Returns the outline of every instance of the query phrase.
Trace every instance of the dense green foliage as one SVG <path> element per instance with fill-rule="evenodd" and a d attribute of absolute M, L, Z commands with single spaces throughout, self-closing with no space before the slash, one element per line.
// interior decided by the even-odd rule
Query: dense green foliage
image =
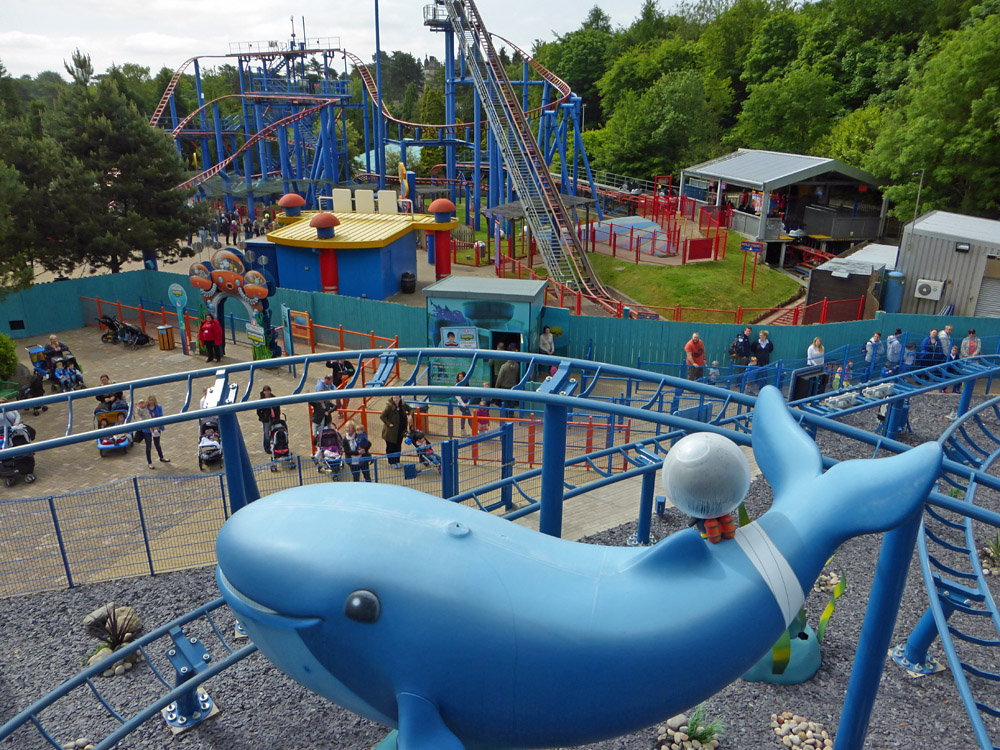
<path fill-rule="evenodd" d="M 919 178 L 923 174 L 922 209 L 940 208 L 993 218 L 1000 210 L 1000 0 L 687 0 L 668 14 L 656 0 L 646 0 L 631 25 L 615 28 L 599 5 L 587 11 L 577 29 L 548 40 L 536 40 L 531 55 L 569 83 L 586 105 L 584 141 L 593 167 L 642 178 L 676 173 L 685 166 L 743 147 L 831 156 L 871 172 L 883 183 L 897 217 L 912 216 Z M 171 186 L 182 183 L 185 170 L 201 170 L 204 155 L 190 142 L 179 159 L 170 139 L 147 123 L 173 73 L 165 68 L 156 73 L 127 62 L 95 75 L 86 56 L 78 53 L 67 68 L 71 81 L 52 71 L 14 79 L 0 66 L 0 278 L 0 293 L 29 284 L 36 268 L 65 272 L 85 264 L 114 271 L 147 249 L 170 259 L 181 254 L 177 241 L 202 219 Z M 434 57 L 419 60 L 403 50 L 382 54 L 383 99 L 387 108 L 404 121 L 444 123 L 444 69 Z M 204 97 L 225 116 L 240 114 L 238 70 L 230 64 L 201 70 Z M 366 93 L 356 70 L 347 71 L 353 103 L 343 129 L 351 155 L 364 152 Z M 175 92 L 176 109 L 183 116 L 196 108 L 194 78 L 182 74 Z M 499 47 L 500 60 L 517 89 L 526 67 L 519 52 Z M 445 160 L 442 146 L 427 146 L 419 160 L 411 154 L 408 163 L 422 175 Z M 473 88 L 462 83 L 456 91 L 456 120 L 473 120 Z M 319 60 L 310 59 L 301 71 L 308 82 L 324 76 Z M 533 86 L 526 95 L 531 107 L 541 104 L 541 87 Z M 486 18 L 495 31 L 503 33 L 503 18 Z M 417 137 L 432 140 L 437 132 L 424 128 Z M 211 141 L 207 158 L 218 159 Z"/>

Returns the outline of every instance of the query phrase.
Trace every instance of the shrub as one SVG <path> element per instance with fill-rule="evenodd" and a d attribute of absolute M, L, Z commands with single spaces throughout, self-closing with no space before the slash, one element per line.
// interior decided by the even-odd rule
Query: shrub
<path fill-rule="evenodd" d="M 18 362 L 15 346 L 12 340 L 4 334 L 0 333 L 0 379 L 9 379 L 15 372 Z"/>

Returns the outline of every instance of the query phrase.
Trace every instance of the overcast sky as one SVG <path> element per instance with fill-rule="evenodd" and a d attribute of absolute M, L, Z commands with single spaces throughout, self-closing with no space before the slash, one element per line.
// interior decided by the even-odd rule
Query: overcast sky
<path fill-rule="evenodd" d="M 277 3 L 269 0 L 0 0 L 0 60 L 14 78 L 50 70 L 64 74 L 63 61 L 77 48 L 91 56 L 96 72 L 104 72 L 111 64 L 134 63 L 149 67 L 153 76 L 164 66 L 174 70 L 191 57 L 229 54 L 231 43 L 289 39 L 294 15 L 296 40 L 302 40 L 302 16 L 308 40 L 339 38 L 341 46 L 365 59 L 371 59 L 375 48 L 374 25 L 374 0 L 336 0 Z M 579 27 L 595 0 L 478 0 L 477 4 L 487 28 L 530 52 L 534 39 L 551 40 L 554 33 L 562 34 Z M 423 7 L 431 0 L 379 0 L 381 40 L 383 51 L 404 50 L 422 58 L 427 55 L 443 56 L 443 39 L 423 26 Z M 637 15 L 643 0 L 604 0 L 596 2 L 609 14 L 614 25 L 628 25 Z M 659 0 L 665 11 L 675 6 L 674 0 Z M 201 63 L 208 68 L 226 61 L 206 60 Z"/>

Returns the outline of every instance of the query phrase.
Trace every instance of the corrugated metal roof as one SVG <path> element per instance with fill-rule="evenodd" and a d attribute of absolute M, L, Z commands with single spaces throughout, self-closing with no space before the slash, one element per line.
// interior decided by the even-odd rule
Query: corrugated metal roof
<path fill-rule="evenodd" d="M 836 159 L 761 150 L 741 149 L 734 153 L 685 169 L 686 175 L 716 180 L 743 186 L 761 188 L 766 185 L 770 189 L 777 189 L 828 172 L 836 172 L 870 185 L 878 184 L 873 175 L 845 164 Z"/>
<path fill-rule="evenodd" d="M 884 267 L 891 270 L 895 269 L 899 250 L 898 246 L 885 244 L 871 243 L 861 248 L 848 256 L 852 260 L 860 261 L 868 263 L 875 267 Z"/>
<path fill-rule="evenodd" d="M 1000 246 L 1000 221 L 993 220 L 941 211 L 933 211 L 918 218 L 915 223 L 910 222 L 916 232 L 922 234 L 930 234 L 996 246 Z"/>

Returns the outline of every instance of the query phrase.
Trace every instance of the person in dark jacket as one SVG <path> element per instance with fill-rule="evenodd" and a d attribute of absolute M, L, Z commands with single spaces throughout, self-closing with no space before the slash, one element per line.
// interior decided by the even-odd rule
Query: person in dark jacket
<path fill-rule="evenodd" d="M 946 354 L 938 337 L 938 333 L 937 329 L 932 329 L 922 342 L 917 362 L 917 367 L 928 367 L 943 363 L 945 362 Z"/>
<path fill-rule="evenodd" d="M 761 330 L 758 335 L 758 339 L 754 341 L 751 347 L 752 356 L 756 357 L 758 366 L 765 367 L 769 365 L 770 357 L 774 349 L 773 343 L 769 338 L 769 332 L 766 330 Z"/>
<path fill-rule="evenodd" d="M 398 395 L 392 395 L 381 413 L 380 418 L 383 423 L 382 436 L 386 446 L 386 451 L 389 465 L 394 468 L 400 468 L 400 452 L 402 443 L 407 433 L 408 417 L 412 410 L 410 406 Z"/>
<path fill-rule="evenodd" d="M 752 330 L 751 326 L 746 326 L 743 332 L 737 336 L 736 341 L 735 364 L 739 366 L 747 366 L 753 353 L 752 349 L 753 345 Z"/>
<path fill-rule="evenodd" d="M 262 423 L 263 433 L 263 446 L 266 453 L 271 454 L 270 436 L 271 426 L 272 422 L 281 418 L 280 406 L 266 406 L 257 410 L 258 420 Z M 270 386 L 264 385 L 260 393 L 260 399 L 266 399 L 275 397 Z"/>

